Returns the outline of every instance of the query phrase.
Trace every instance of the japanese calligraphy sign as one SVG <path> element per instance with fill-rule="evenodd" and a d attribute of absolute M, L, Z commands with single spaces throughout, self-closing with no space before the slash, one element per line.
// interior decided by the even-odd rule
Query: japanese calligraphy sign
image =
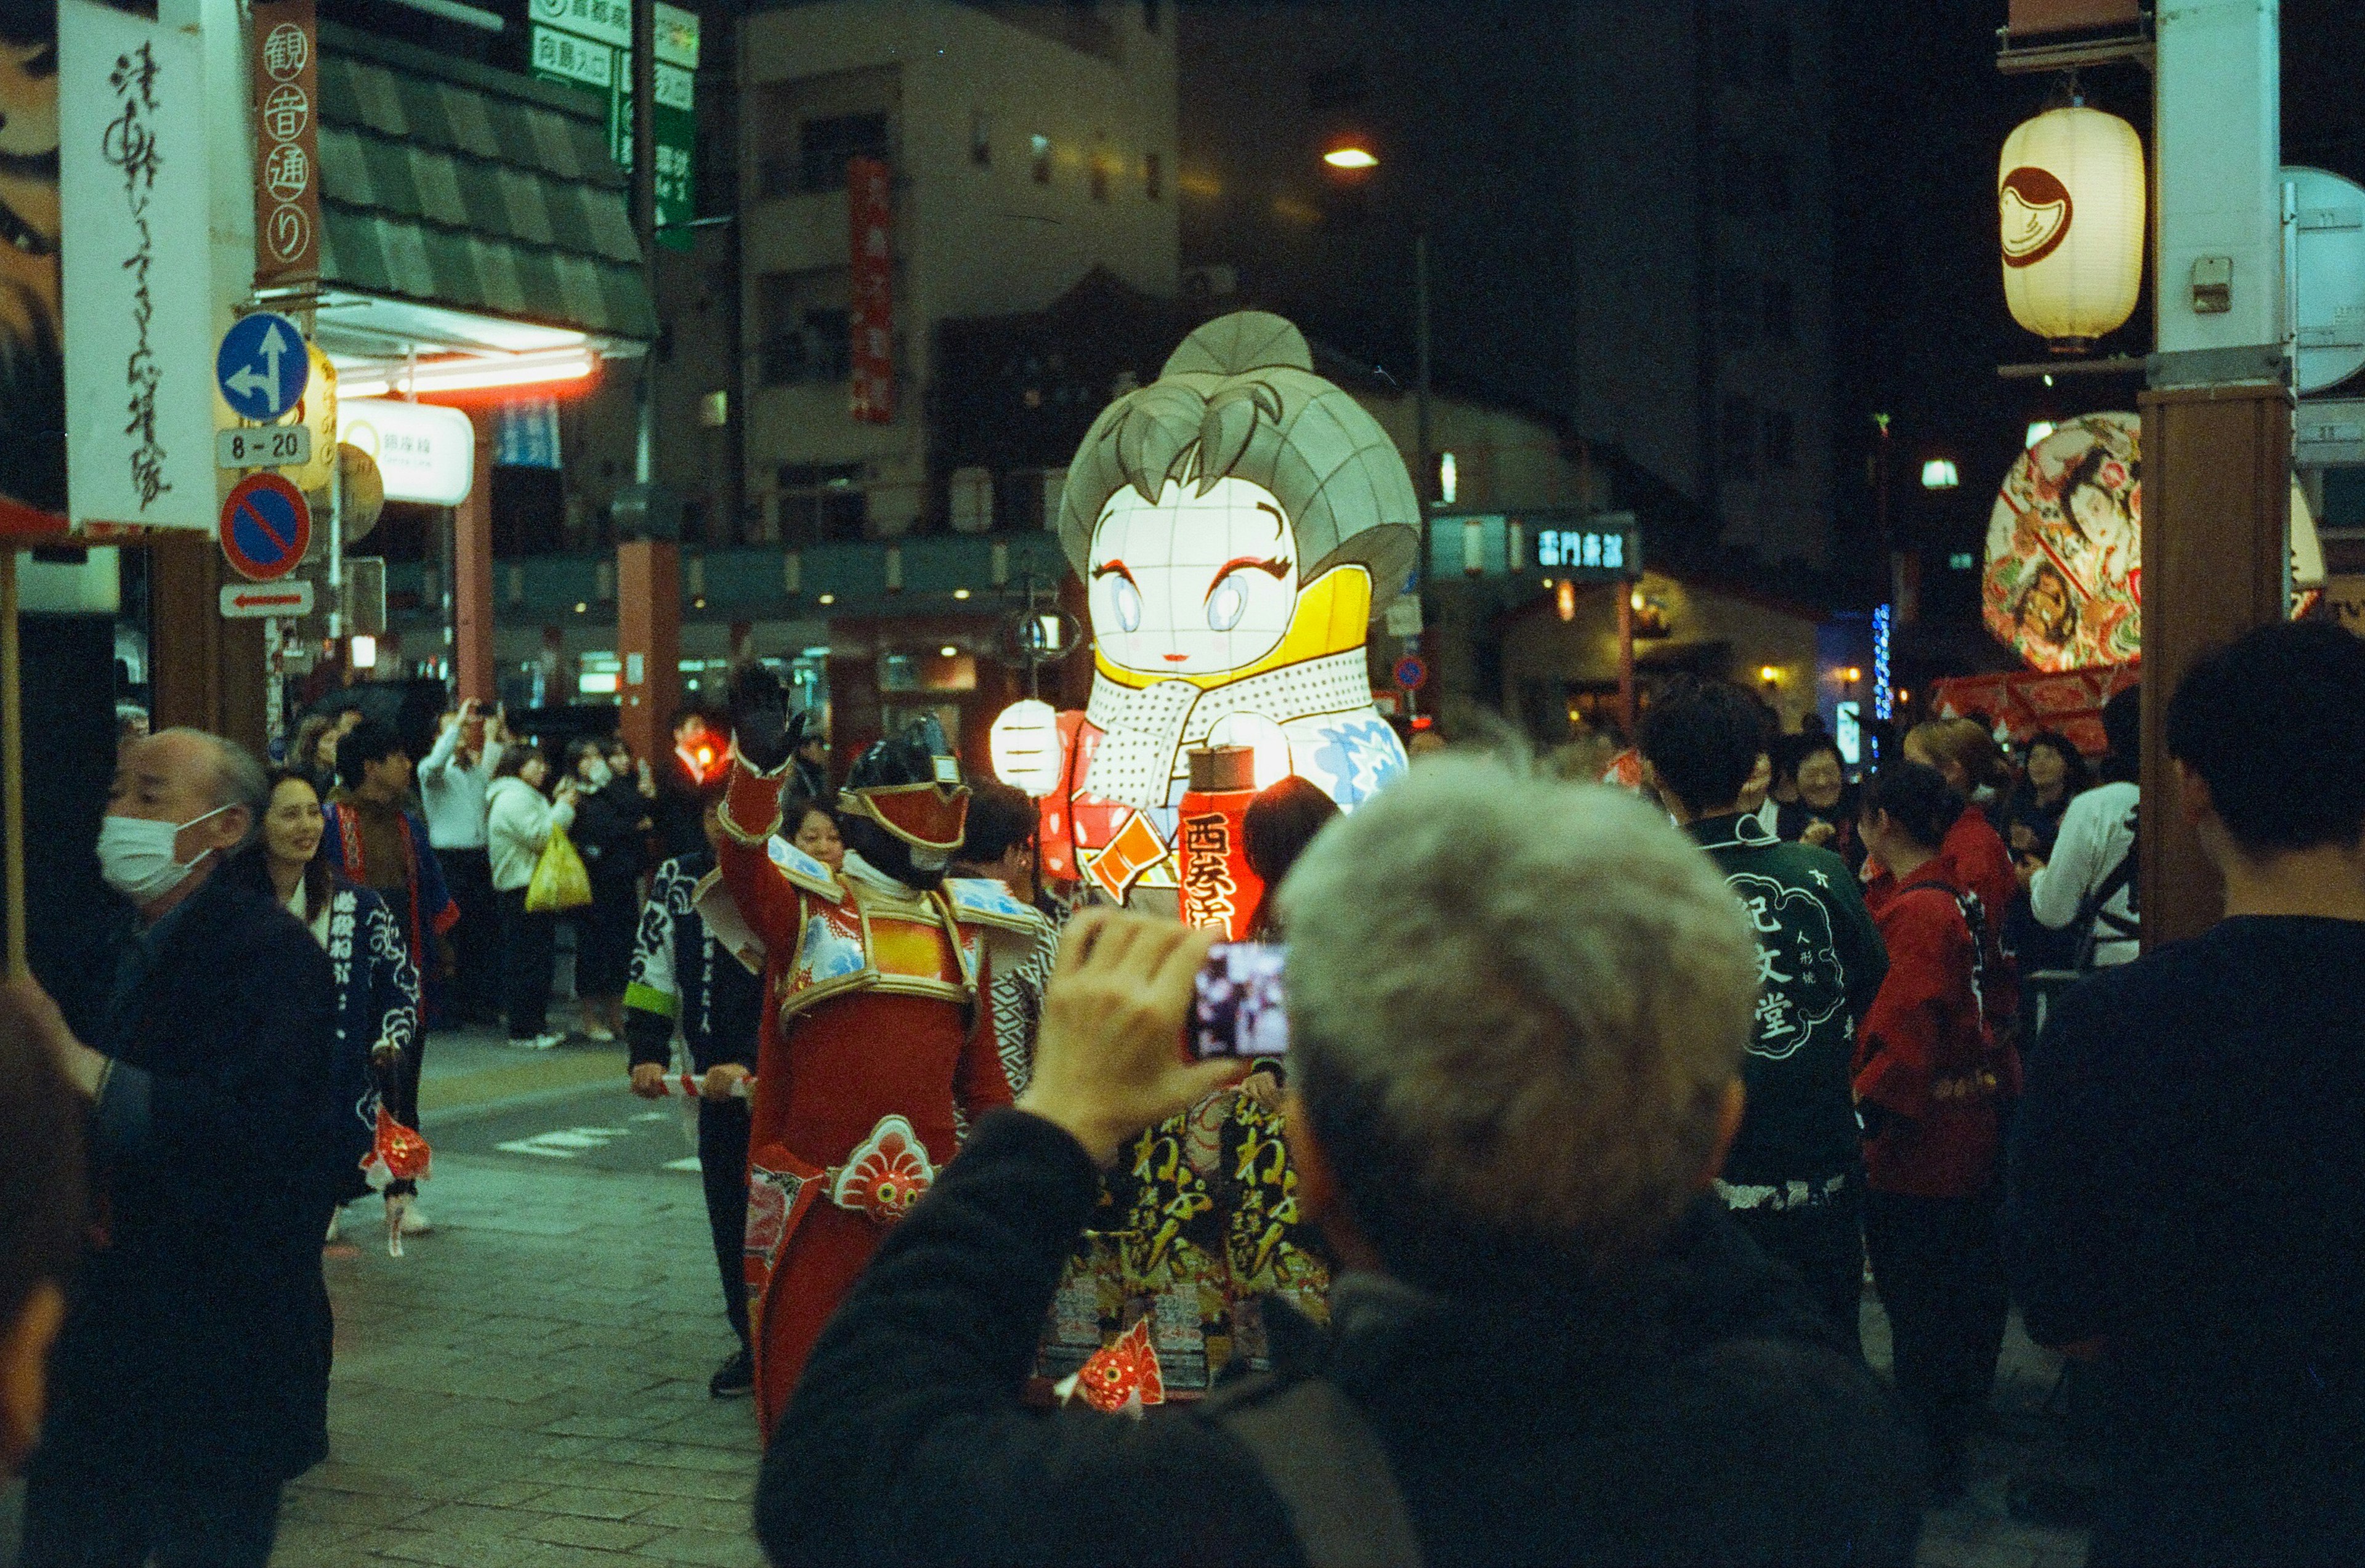
<path fill-rule="evenodd" d="M 203 50 L 195 31 L 164 26 L 94 0 L 62 0 L 59 12 L 57 110 L 64 339 L 74 350 L 64 357 L 68 511 L 74 524 L 210 529 L 216 521 L 212 312 Z"/>
<path fill-rule="evenodd" d="M 892 421 L 894 408 L 891 210 L 891 178 L 889 165 L 879 160 L 857 156 L 848 161 L 850 259 L 850 309 L 852 382 L 850 410 L 855 420 L 883 424 Z"/>
<path fill-rule="evenodd" d="M 314 0 L 263 0 L 253 7 L 252 96 L 255 118 L 256 283 L 261 287 L 310 281 L 318 277 L 320 210 L 317 150 L 318 54 Z"/>

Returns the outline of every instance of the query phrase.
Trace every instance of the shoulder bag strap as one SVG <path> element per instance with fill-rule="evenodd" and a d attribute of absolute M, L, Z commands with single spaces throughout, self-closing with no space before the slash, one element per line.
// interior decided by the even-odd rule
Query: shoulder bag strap
<path fill-rule="evenodd" d="M 1285 1508 L 1310 1568 L 1422 1568 L 1423 1558 L 1384 1448 L 1356 1406 L 1328 1378 L 1311 1377 L 1279 1386 L 1268 1377 L 1244 1380 L 1211 1396 L 1202 1408 L 1217 1425 L 1245 1444 Z"/>
<path fill-rule="evenodd" d="M 2133 882 L 2138 871 L 2137 841 L 2133 840 L 2110 873 L 2082 902 L 2079 913 L 2079 940 L 2075 967 L 2081 973 L 2093 969 L 2096 950 L 2103 940 L 2132 940 L 2140 934 L 2140 916 L 2132 922 L 2106 912 L 2105 907 Z M 2135 828 L 2138 807 L 2128 812 L 2127 826 Z"/>

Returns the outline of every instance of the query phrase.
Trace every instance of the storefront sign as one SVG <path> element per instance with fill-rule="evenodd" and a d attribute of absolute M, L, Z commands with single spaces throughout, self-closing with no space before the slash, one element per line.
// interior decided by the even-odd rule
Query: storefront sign
<path fill-rule="evenodd" d="M 187 277 L 188 259 L 207 257 L 210 241 L 202 41 L 193 30 L 166 27 L 95 0 L 61 0 L 57 100 L 62 237 L 64 336 L 75 350 L 65 361 L 69 511 L 75 523 L 210 529 L 217 521 L 214 446 L 213 328 L 208 287 Z"/>
<path fill-rule="evenodd" d="M 253 6 L 252 101 L 255 134 L 256 284 L 261 287 L 314 281 L 319 272 L 319 199 L 317 141 L 318 69 L 315 0 L 267 0 Z"/>
<path fill-rule="evenodd" d="M 532 0 L 529 47 L 532 73 L 538 78 L 594 89 L 607 100 L 610 150 L 616 165 L 629 172 L 633 162 L 632 14 L 629 0 Z M 655 80 L 656 217 L 658 241 L 683 252 L 692 249 L 694 114 L 694 73 L 700 59 L 700 24 L 696 13 L 658 3 L 655 17 Z"/>
<path fill-rule="evenodd" d="M 358 448 L 376 461 L 387 499 L 456 507 L 469 496 L 475 474 L 475 430 L 469 417 L 457 410 L 434 405 L 371 398 L 343 400 L 338 409 L 340 441 Z"/>

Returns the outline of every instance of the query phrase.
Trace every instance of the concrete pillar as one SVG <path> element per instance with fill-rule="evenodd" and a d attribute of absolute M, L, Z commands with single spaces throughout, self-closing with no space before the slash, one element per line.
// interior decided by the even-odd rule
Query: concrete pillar
<path fill-rule="evenodd" d="M 2292 413 L 2282 342 L 2283 280 L 2280 171 L 2279 16 L 2272 0 L 2182 0 L 2158 10 L 2155 111 L 2157 350 L 2143 398 L 2143 759 L 2139 891 L 2146 948 L 2195 935 L 2222 915 L 2223 888 L 2179 816 L 2165 735 L 2165 712 L 2176 682 L 2202 651 L 2284 617 Z M 2221 297 L 2195 298 L 2195 264 L 2230 263 L 2230 288 Z"/>
<path fill-rule="evenodd" d="M 472 410 L 469 416 L 476 427 L 474 479 L 467 498 L 453 510 L 452 582 L 454 638 L 453 666 L 457 699 L 494 702 L 499 699 L 494 651 L 495 613 L 491 512 L 491 472 L 496 446 L 489 419 Z"/>
<path fill-rule="evenodd" d="M 668 541 L 632 540 L 619 543 L 616 575 L 617 600 L 617 649 L 622 667 L 619 690 L 621 734 L 638 758 L 658 759 L 673 747 L 667 722 L 680 697 L 680 593 L 678 544 Z"/>

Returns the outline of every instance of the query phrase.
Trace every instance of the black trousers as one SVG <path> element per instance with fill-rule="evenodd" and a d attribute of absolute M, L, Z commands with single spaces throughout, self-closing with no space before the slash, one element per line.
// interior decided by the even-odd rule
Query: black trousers
<path fill-rule="evenodd" d="M 452 987 L 453 1012 L 460 1022 L 488 1023 L 498 1018 L 502 1000 L 499 991 L 501 937 L 500 913 L 492 885 L 488 852 L 483 849 L 439 849 L 435 852 L 461 918 L 447 935 L 454 955 L 455 975 Z"/>
<path fill-rule="evenodd" d="M 1843 1345 L 1860 1355 L 1864 1254 L 1862 1241 L 1863 1188 L 1853 1179 L 1826 1201 L 1782 1209 L 1765 1208 L 1732 1210 L 1733 1217 L 1768 1256 L 1788 1264 L 1800 1276 L 1808 1293 L 1840 1334 Z"/>
<path fill-rule="evenodd" d="M 699 1103 L 698 1148 L 710 1228 L 722 1281 L 726 1316 L 744 1347 L 750 1341 L 744 1257 L 747 1195 L 746 1176 L 752 1124 L 750 1107 L 742 1101 L 717 1102 L 702 1100 Z"/>
<path fill-rule="evenodd" d="M 414 1131 L 420 1130 L 419 1100 L 427 1033 L 423 1028 L 415 1033 L 409 1045 L 402 1051 L 399 1062 L 390 1070 L 378 1070 L 377 1075 L 382 1101 L 389 1115 L 398 1124 Z M 390 1180 L 386 1188 L 387 1195 L 417 1194 L 417 1182 L 409 1179 Z"/>
<path fill-rule="evenodd" d="M 553 987 L 557 916 L 548 913 L 528 913 L 525 908 L 527 889 L 517 889 L 498 893 L 501 918 L 503 983 L 508 1034 L 511 1039 L 530 1039 L 546 1032 L 548 1004 Z"/>
<path fill-rule="evenodd" d="M 1903 1400 L 1923 1426 L 1933 1462 L 1956 1461 L 1991 1393 L 2009 1307 L 1998 1238 L 1996 1193 L 1943 1199 L 1875 1192 L 1867 1196 L 1866 1232 L 1877 1287 L 1892 1327 L 1893 1378 Z"/>
<path fill-rule="evenodd" d="M 242 1485 L 161 1485 L 137 1473 L 42 1462 L 38 1455 L 28 1473 L 20 1568 L 145 1568 L 152 1562 L 154 1568 L 267 1568 L 276 1533 L 282 1487 L 278 1482 Z"/>

